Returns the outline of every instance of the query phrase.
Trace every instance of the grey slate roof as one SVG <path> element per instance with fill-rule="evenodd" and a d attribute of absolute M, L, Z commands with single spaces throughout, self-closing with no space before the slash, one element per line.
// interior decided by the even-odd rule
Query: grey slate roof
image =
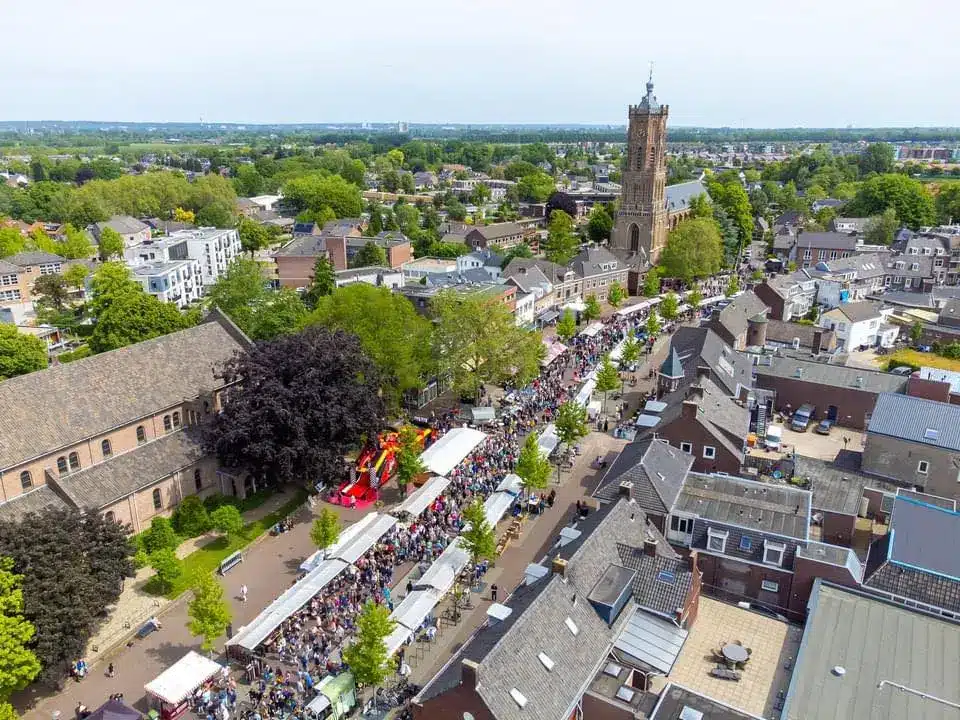
<path fill-rule="evenodd" d="M 25 267 L 49 263 L 61 263 L 66 262 L 64 258 L 58 255 L 41 251 L 25 251 L 5 258 L 6 262 L 19 267 Z"/>
<path fill-rule="evenodd" d="M 960 703 L 960 625 L 816 580 L 811 598 L 809 614 L 781 718 L 791 720 L 898 720 L 906 718 L 922 718 L 926 720 L 956 720 L 956 708 L 882 682 L 893 683 L 955 703 Z M 838 678 L 833 671 L 836 666 L 844 668 L 844 675 Z"/>
<path fill-rule="evenodd" d="M 55 482 L 69 499 L 79 508 L 94 510 L 99 509 L 153 484 L 197 462 L 205 454 L 197 432 L 185 429 L 171 433 L 83 470 L 57 478 Z"/>
<path fill-rule="evenodd" d="M 653 711 L 649 716 L 649 720 L 676 720 L 681 717 L 681 713 L 686 707 L 701 713 L 703 720 L 759 720 L 757 717 L 729 706 L 707 696 L 673 683 L 669 683 L 661 692 Z"/>
<path fill-rule="evenodd" d="M 585 278 L 625 269 L 621 265 L 618 258 L 605 248 L 585 248 L 569 263 L 570 267 L 582 277 Z M 608 269 L 603 269 L 601 265 L 608 265 Z"/>
<path fill-rule="evenodd" d="M 69 507 L 68 503 L 64 500 L 48 485 L 41 486 L 17 496 L 6 502 L 0 504 L 0 520 L 16 520 L 31 512 L 40 512 L 49 507 L 60 509 Z"/>
<path fill-rule="evenodd" d="M 837 309 L 840 312 L 852 323 L 857 323 L 881 318 L 880 304 L 868 301 L 859 301 L 861 302 L 845 303 L 840 305 Z"/>
<path fill-rule="evenodd" d="M 522 228 L 517 224 L 513 222 L 504 222 L 502 223 L 497 223 L 485 226 L 478 226 L 472 229 L 489 241 L 494 241 L 501 238 L 516 235 L 522 233 Z"/>
<path fill-rule="evenodd" d="M 673 619 L 677 610 L 682 608 L 692 585 L 693 577 L 689 562 L 685 559 L 646 555 L 641 548 L 635 548 L 620 545 L 620 562 L 626 567 L 636 571 L 632 589 L 634 601 L 642 608 L 664 616 Z M 664 580 L 668 577 L 672 578 L 672 583 Z"/>
<path fill-rule="evenodd" d="M 620 482 L 628 481 L 632 483 L 631 498 L 646 512 L 663 516 L 670 511 L 682 486 L 686 475 L 693 463 L 692 456 L 650 436 L 626 446 L 606 473 L 594 494 L 603 500 L 614 501 L 620 496 Z"/>
<path fill-rule="evenodd" d="M 763 377 L 784 378 L 828 386 L 860 390 L 873 393 L 901 393 L 906 389 L 907 378 L 888 373 L 794 358 L 787 356 L 766 356 L 763 362 L 754 368 L 758 380 Z M 765 364 L 768 357 L 770 364 Z M 824 406 L 828 403 L 820 402 Z"/>
<path fill-rule="evenodd" d="M 859 240 L 856 236 L 845 233 L 831 232 L 804 232 L 798 235 L 797 242 L 797 247 L 801 249 L 809 248 L 814 249 L 843 250 L 854 251 L 859 244 Z"/>
<path fill-rule="evenodd" d="M 833 462 L 796 455 L 794 459 L 794 476 L 808 480 L 812 494 L 812 509 L 854 516 L 858 514 L 863 491 L 867 487 L 892 493 L 896 492 L 898 485 L 860 472 L 861 453 L 841 452 Z"/>
<path fill-rule="evenodd" d="M 733 350 L 712 329 L 701 327 L 689 327 L 685 326 L 677 329 L 671 339 L 671 348 L 676 349 L 684 369 L 685 380 L 683 385 L 696 381 L 698 367 L 702 365 L 710 366 L 712 372 L 712 378 L 723 390 L 732 395 L 736 393 L 738 385 L 749 387 L 752 383 L 752 363 L 749 357 Z"/>
<path fill-rule="evenodd" d="M 770 319 L 767 324 L 766 339 L 768 343 L 780 343 L 791 345 L 794 339 L 799 339 L 800 348 L 812 348 L 814 340 L 814 333 L 819 330 L 826 336 L 833 332 L 810 325 L 803 325 L 796 323 Z"/>
<path fill-rule="evenodd" d="M 960 452 L 960 406 L 915 397 L 884 392 L 878 398 L 867 429 L 868 433 L 875 433 Z"/>
<path fill-rule="evenodd" d="M 133 217 L 129 216 L 118 216 L 111 217 L 108 221 L 95 223 L 96 235 L 99 239 L 100 232 L 106 227 L 109 227 L 122 235 L 127 234 L 135 234 L 147 229 L 149 226 Z"/>
<path fill-rule="evenodd" d="M 13 378 L 0 383 L 0 402 L 6 409 L 6 421 L 0 431 L 0 469 L 8 468 L 127 424 L 222 386 L 222 381 L 214 379 L 214 369 L 242 349 L 242 334 L 227 320 L 214 313 L 211 320 L 189 329 L 84 359 Z"/>
<path fill-rule="evenodd" d="M 665 200 L 668 213 L 677 212 L 681 212 L 689 208 L 690 203 L 697 195 L 707 194 L 707 190 L 700 180 L 695 180 L 687 182 L 669 185 L 665 188 Z"/>
<path fill-rule="evenodd" d="M 0 260 L 0 274 L 18 274 L 24 270 L 19 266 L 10 262 L 4 260 Z"/>
<path fill-rule="evenodd" d="M 891 525 L 892 547 L 889 553 L 890 561 L 899 565 L 920 569 L 944 577 L 960 580 L 960 554 L 956 553 L 960 545 L 960 514 L 956 510 L 948 509 L 899 495 L 895 500 Z"/>
<path fill-rule="evenodd" d="M 732 300 L 725 308 L 715 315 L 712 322 L 726 329 L 734 338 L 746 332 L 748 325 L 748 320 L 758 314 L 767 312 L 768 308 L 764 302 L 751 291 L 747 291 Z"/>
<path fill-rule="evenodd" d="M 326 254 L 325 239 L 323 236 L 306 234 L 295 238 L 274 253 L 274 256 L 315 257 Z"/>
<path fill-rule="evenodd" d="M 711 475 L 690 472 L 673 510 L 697 516 L 705 521 L 738 526 L 752 530 L 766 532 L 802 540 L 807 537 L 810 513 L 811 495 L 808 491 L 790 486 L 768 484 L 731 476 Z"/>

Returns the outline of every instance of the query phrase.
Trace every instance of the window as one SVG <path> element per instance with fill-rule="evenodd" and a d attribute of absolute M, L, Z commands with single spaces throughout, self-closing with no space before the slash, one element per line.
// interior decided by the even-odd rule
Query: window
<path fill-rule="evenodd" d="M 200 469 L 194 469 L 194 475 L 195 487 L 198 492 L 202 490 L 203 484 L 202 479 L 202 475 Z"/>
<path fill-rule="evenodd" d="M 578 635 L 579 631 L 578 627 L 573 620 L 569 616 L 565 620 L 565 624 L 568 629 L 574 636 Z"/>
<path fill-rule="evenodd" d="M 671 524 L 670 526 L 672 531 L 687 534 L 692 533 L 692 519 L 684 517 L 671 516 Z"/>
<path fill-rule="evenodd" d="M 913 271 L 917 271 L 919 268 L 919 264 L 917 263 L 912 263 L 910 268 L 912 272 Z"/>
<path fill-rule="evenodd" d="M 761 585 L 761 590 L 769 592 L 779 592 L 779 583 L 776 581 L 762 580 Z"/>
<path fill-rule="evenodd" d="M 18 282 L 18 276 L 15 274 L 6 275 L 0 276 L 0 285 L 16 285 Z"/>
<path fill-rule="evenodd" d="M 676 575 L 672 572 L 663 570 L 659 572 L 656 577 L 657 581 L 670 585 L 674 585 L 676 581 Z"/>
<path fill-rule="evenodd" d="M 923 474 L 928 474 L 929 468 L 929 461 L 922 460 L 918 462 L 917 472 Z"/>
<path fill-rule="evenodd" d="M 725 547 L 729 532 L 718 530 L 712 528 L 708 528 L 707 548 L 712 551 L 721 553 L 725 553 Z"/>
<path fill-rule="evenodd" d="M 519 708 L 524 708 L 527 703 L 527 698 L 516 688 L 511 688 L 510 695 Z"/>
<path fill-rule="evenodd" d="M 541 663 L 546 669 L 547 671 L 551 671 L 555 664 L 553 660 L 543 652 L 538 653 L 538 658 Z"/>
<path fill-rule="evenodd" d="M 781 566 L 783 562 L 783 557 L 785 553 L 786 547 L 784 544 L 768 541 L 764 541 L 764 563 Z"/>
<path fill-rule="evenodd" d="M 71 452 L 68 457 L 69 461 L 69 465 L 71 470 L 79 470 L 81 467 L 79 457 L 77 452 Z"/>
<path fill-rule="evenodd" d="M 692 453 L 692 444 L 688 442 L 681 442 L 680 447 L 681 451 L 687 453 Z"/>
<path fill-rule="evenodd" d="M 136 433 L 138 444 L 143 444 L 146 440 L 145 430 L 143 426 L 138 426 L 136 429 Z"/>
<path fill-rule="evenodd" d="M 20 478 L 22 489 L 26 490 L 32 487 L 32 478 L 31 474 L 29 470 L 25 470 L 20 473 Z"/>
<path fill-rule="evenodd" d="M 57 457 L 57 465 L 59 474 L 63 475 L 68 472 L 68 467 L 66 458 L 63 456 Z"/>
<path fill-rule="evenodd" d="M 741 551 L 747 552 L 751 551 L 752 547 L 752 539 L 747 536 L 742 536 L 740 540 L 739 547 Z"/>
<path fill-rule="evenodd" d="M 181 414 L 179 411 L 175 411 L 172 415 L 173 426 L 178 429 L 181 425 Z"/>
<path fill-rule="evenodd" d="M 172 423 L 170 415 L 164 415 L 163 420 L 164 432 L 170 432 L 172 429 Z"/>
<path fill-rule="evenodd" d="M 714 459 L 716 456 L 716 448 L 712 446 L 704 446 L 703 451 L 703 457 L 707 459 Z"/>
<path fill-rule="evenodd" d="M 21 294 L 19 289 L 14 289 L 12 290 L 6 290 L 0 291 L 0 300 L 7 301 L 17 301 L 21 299 Z"/>
<path fill-rule="evenodd" d="M 161 493 L 160 489 L 154 489 L 152 495 L 153 505 L 155 510 L 161 510 L 163 506 Z"/>
<path fill-rule="evenodd" d="M 105 459 L 112 456 L 112 449 L 110 441 L 108 439 L 104 439 L 101 443 L 101 449 L 102 455 Z"/>
<path fill-rule="evenodd" d="M 927 440 L 937 441 L 939 436 L 939 430 L 931 428 L 926 428 L 924 434 L 924 438 Z"/>

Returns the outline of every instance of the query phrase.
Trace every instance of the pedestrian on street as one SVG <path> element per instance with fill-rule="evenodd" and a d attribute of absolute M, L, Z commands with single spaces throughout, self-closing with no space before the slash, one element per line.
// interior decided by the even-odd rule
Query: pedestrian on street
<path fill-rule="evenodd" d="M 491 598 L 492 602 L 497 602 L 498 587 L 495 583 L 491 585 Z"/>
<path fill-rule="evenodd" d="M 113 678 L 115 674 L 115 670 L 114 665 L 112 662 L 108 664 L 107 673 L 107 677 L 112 678 Z"/>
<path fill-rule="evenodd" d="M 240 589 L 241 601 L 246 604 L 247 598 L 248 590 L 247 586 L 243 584 Z"/>

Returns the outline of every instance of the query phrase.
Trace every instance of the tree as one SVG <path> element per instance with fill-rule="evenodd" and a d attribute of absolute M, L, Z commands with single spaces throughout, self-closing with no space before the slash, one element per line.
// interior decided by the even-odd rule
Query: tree
<path fill-rule="evenodd" d="M 737 229 L 740 244 L 749 242 L 753 232 L 753 210 L 749 198 L 737 173 L 729 172 L 717 175 L 707 183 L 708 190 L 715 206 L 721 207 Z"/>
<path fill-rule="evenodd" d="M 725 290 L 725 297 L 731 297 L 740 291 L 740 286 L 739 277 L 735 274 L 731 274 L 728 280 Z"/>
<path fill-rule="evenodd" d="M 504 254 L 501 269 L 505 269 L 512 259 L 517 258 L 532 258 L 533 256 L 531 249 L 524 241 L 508 249 Z"/>
<path fill-rule="evenodd" d="M 859 159 L 860 168 L 863 175 L 871 173 L 883 174 L 894 172 L 894 167 L 895 153 L 894 146 L 889 143 L 881 142 L 883 143 L 872 143 L 865 148 Z"/>
<path fill-rule="evenodd" d="M 607 393 L 618 388 L 621 384 L 621 379 L 617 370 L 609 358 L 609 354 L 605 354 L 597 373 L 596 380 L 596 390 L 604 393 L 603 407 L 606 414 Z"/>
<path fill-rule="evenodd" d="M 713 217 L 714 207 L 709 195 L 705 193 L 701 193 L 691 198 L 690 203 L 691 216 L 695 218 L 701 218 L 708 219 Z"/>
<path fill-rule="evenodd" d="M 571 447 L 588 434 L 587 419 L 587 413 L 585 408 L 574 400 L 569 400 L 561 404 L 557 411 L 554 422 L 556 434 L 560 442 L 568 448 Z M 558 457 L 558 477 L 560 472 L 560 463 Z"/>
<path fill-rule="evenodd" d="M 617 307 L 627 298 L 627 292 L 619 282 L 615 281 L 609 286 L 607 301 L 613 307 Z"/>
<path fill-rule="evenodd" d="M 714 208 L 714 220 L 720 232 L 723 248 L 723 260 L 725 265 L 730 266 L 735 264 L 741 245 L 738 230 L 722 206 L 716 205 Z"/>
<path fill-rule="evenodd" d="M 324 206 L 328 207 L 339 217 L 360 217 L 363 205 L 360 188 L 338 175 L 324 176 L 317 174 L 311 174 L 290 180 L 283 186 L 283 195 L 298 211 L 307 210 L 319 211 Z"/>
<path fill-rule="evenodd" d="M 211 520 L 202 500 L 196 494 L 184 498 L 174 511 L 172 522 L 175 531 L 185 537 L 195 537 L 208 531 L 211 527 Z"/>
<path fill-rule="evenodd" d="M 390 405 L 396 407 L 405 392 L 422 387 L 433 371 L 432 344 L 432 324 L 418 313 L 408 299 L 383 287 L 375 287 L 361 282 L 336 289 L 331 295 L 319 298 L 315 310 L 303 320 L 305 326 L 315 325 L 347 331 L 356 336 L 364 350 L 381 371 L 383 397 Z"/>
<path fill-rule="evenodd" d="M 574 225 L 573 220 L 568 214 L 561 210 L 555 210 L 551 212 L 548 228 L 548 237 L 544 244 L 544 251 L 546 259 L 561 265 L 566 265 L 577 253 L 579 246 L 579 241 L 574 232 Z"/>
<path fill-rule="evenodd" d="M 869 244 L 888 245 L 892 244 L 899 226 L 896 210 L 892 207 L 888 207 L 880 215 L 872 217 L 867 223 L 864 234 L 865 239 Z"/>
<path fill-rule="evenodd" d="M 40 303 L 47 306 L 58 312 L 62 312 L 70 298 L 70 295 L 67 282 L 63 276 L 55 273 L 44 275 L 40 275 L 34 283 L 33 294 L 40 296 Z"/>
<path fill-rule="evenodd" d="M 18 518 L 0 519 L 0 554 L 13 557 L 15 571 L 23 574 L 23 614 L 37 629 L 30 646 L 41 665 L 40 681 L 57 684 L 65 676 L 72 662 L 84 655 L 88 639 L 101 622 L 107 608 L 116 602 L 122 586 L 121 579 L 133 575 L 132 546 L 123 526 L 96 513 L 81 513 L 65 508 L 29 513 Z"/>
<path fill-rule="evenodd" d="M 94 318 L 98 317 L 112 304 L 123 297 L 143 293 L 141 284 L 132 279 L 129 268 L 121 262 L 105 262 L 94 272 L 91 282 L 91 299 L 88 306 Z"/>
<path fill-rule="evenodd" d="M 572 311 L 569 308 L 564 310 L 556 326 L 557 336 L 565 342 L 570 340 L 576 333 L 576 322 Z"/>
<path fill-rule="evenodd" d="M 23 576 L 14 573 L 14 561 L 12 557 L 0 556 L 0 646 L 3 650 L 0 654 L 0 704 L 5 704 L 13 692 L 23 689 L 39 674 L 41 667 L 36 655 L 29 649 L 35 634 L 35 626 L 24 617 L 24 597 L 22 587 Z"/>
<path fill-rule="evenodd" d="M 924 333 L 924 325 L 919 321 L 914 321 L 910 327 L 909 335 L 912 343 L 915 345 L 919 343 Z"/>
<path fill-rule="evenodd" d="M 336 543 L 339 538 L 341 530 L 341 525 L 339 517 L 332 509 L 325 507 L 321 511 L 320 515 L 314 521 L 310 533 L 311 540 L 320 551 L 325 551 Z"/>
<path fill-rule="evenodd" d="M 769 206 L 769 198 L 764 190 L 760 188 L 756 188 L 749 193 L 749 199 L 754 217 L 763 217 L 765 216 Z"/>
<path fill-rule="evenodd" d="M 452 220 L 459 222 L 464 221 L 467 215 L 466 208 L 460 201 L 455 198 L 451 198 L 445 205 L 448 217 Z"/>
<path fill-rule="evenodd" d="M 155 551 L 149 555 L 149 559 L 150 567 L 155 571 L 157 580 L 162 592 L 168 591 L 176 580 L 183 574 L 183 563 L 177 556 L 174 550 L 168 548 L 164 548 Z"/>
<path fill-rule="evenodd" d="M 259 223 L 246 218 L 241 218 L 238 224 L 237 228 L 240 239 L 241 249 L 252 257 L 258 251 L 268 247 L 272 239 L 270 234 L 266 227 Z"/>
<path fill-rule="evenodd" d="M 139 293 L 124 295 L 109 304 L 107 308 L 97 316 L 93 331 L 89 339 L 89 345 L 95 353 L 104 352 L 140 342 L 188 328 L 195 324 L 195 320 L 179 311 L 176 305 L 161 301 L 154 296 L 146 294 L 141 289 Z"/>
<path fill-rule="evenodd" d="M 86 278 L 89 276 L 89 270 L 85 265 L 79 264 L 75 264 L 68 267 L 64 273 L 63 276 L 68 286 L 78 289 L 82 289 L 85 285 Z"/>
<path fill-rule="evenodd" d="M 282 287 L 278 290 L 268 290 L 254 309 L 252 324 L 249 334 L 253 340 L 270 340 L 282 335 L 294 333 L 302 324 L 308 313 L 307 309 L 299 293 L 291 288 Z"/>
<path fill-rule="evenodd" d="M 899 220 L 912 229 L 933 224 L 936 218 L 936 213 L 933 198 L 924 185 L 918 181 L 901 174 L 887 174 L 872 177 L 862 183 L 854 198 L 844 209 L 844 215 L 860 217 L 878 215 L 888 208 L 893 207 Z"/>
<path fill-rule="evenodd" d="M 466 296 L 450 291 L 443 291 L 433 299 L 432 310 L 436 319 L 434 329 L 434 349 L 438 367 L 452 377 L 454 386 L 460 393 L 478 397 L 482 385 L 489 383 L 501 385 L 508 381 L 521 387 L 537 376 L 540 368 L 539 363 L 545 351 L 540 334 L 517 327 L 511 312 L 504 304 L 487 294 L 471 294 Z"/>
<path fill-rule="evenodd" d="M 935 201 L 935 205 L 939 222 L 946 224 L 951 224 L 960 221 L 960 183 L 956 182 L 941 185 Z"/>
<path fill-rule="evenodd" d="M 190 224 L 196 224 L 196 217 L 194 212 L 177 206 L 173 211 L 172 217 L 175 222 Z"/>
<path fill-rule="evenodd" d="M 659 267 L 652 267 L 647 272 L 644 278 L 642 292 L 645 297 L 652 298 L 659 295 L 661 286 L 661 281 L 660 277 L 661 271 Z"/>
<path fill-rule="evenodd" d="M 544 203 L 556 189 L 556 184 L 553 177 L 541 171 L 538 170 L 521 178 L 517 185 L 520 198 L 524 200 L 536 203 Z"/>
<path fill-rule="evenodd" d="M 254 260 L 245 258 L 238 258 L 229 264 L 226 270 L 208 290 L 207 300 L 211 307 L 216 307 L 227 315 L 248 335 L 253 331 L 257 309 L 266 299 L 268 292 L 259 263 Z"/>
<path fill-rule="evenodd" d="M 342 652 L 343 658 L 359 684 L 375 688 L 384 682 L 392 672 L 392 668 L 385 641 L 395 629 L 397 623 L 390 619 L 390 609 L 369 599 L 356 619 L 357 630 L 353 642 L 344 648 Z"/>
<path fill-rule="evenodd" d="M 486 518 L 483 501 L 478 497 L 463 509 L 462 514 L 465 525 L 460 535 L 461 544 L 470 557 L 471 563 L 474 567 L 483 559 L 493 559 L 496 554 L 496 539 L 494 530 Z"/>
<path fill-rule="evenodd" d="M 17 229 L 4 227 L 0 229 L 0 257 L 8 257 L 20 253 L 25 249 L 26 243 L 25 239 Z"/>
<path fill-rule="evenodd" d="M 405 495 L 409 484 L 417 477 L 428 470 L 421 459 L 421 454 L 423 447 L 416 428 L 410 425 L 404 425 L 399 432 L 399 448 L 396 455 L 397 465 L 396 471 L 397 483 L 403 496 Z"/>
<path fill-rule="evenodd" d="M 24 333 L 20 333 L 14 325 L 3 323 L 0 326 L 0 380 L 2 380 L 36 371 L 47 367 L 47 349 L 45 343 L 38 337 Z"/>
<path fill-rule="evenodd" d="M 231 504 L 224 504 L 209 514 L 211 524 L 217 531 L 229 537 L 237 535 L 243 530 L 244 524 L 243 518 L 238 508 Z"/>
<path fill-rule="evenodd" d="M 61 230 L 64 237 L 57 245 L 59 254 L 68 259 L 85 259 L 90 257 L 94 252 L 92 243 L 86 233 L 68 223 L 63 226 Z"/>
<path fill-rule="evenodd" d="M 591 211 L 587 227 L 587 236 L 592 242 L 599 243 L 609 239 L 613 230 L 614 222 L 611 216 L 604 205 L 600 204 L 595 204 Z"/>
<path fill-rule="evenodd" d="M 672 290 L 663 298 L 658 308 L 660 314 L 665 320 L 670 321 L 675 320 L 678 314 L 679 303 L 677 295 Z"/>
<path fill-rule="evenodd" d="M 645 328 L 647 333 L 650 338 L 656 338 L 659 334 L 661 330 L 661 322 L 655 307 L 651 308 L 645 324 Z"/>
<path fill-rule="evenodd" d="M 541 490 L 547 487 L 551 470 L 549 461 L 538 445 L 539 434 L 535 432 L 530 432 L 527 437 L 517 459 L 515 470 L 516 474 L 521 478 L 523 488 L 528 493 L 535 490 Z"/>
<path fill-rule="evenodd" d="M 699 309 L 703 299 L 703 294 L 698 285 L 694 285 L 686 299 L 687 303 L 695 310 Z"/>
<path fill-rule="evenodd" d="M 181 543 L 175 532 L 171 520 L 162 516 L 157 516 L 152 519 L 150 527 L 140 535 L 140 539 L 144 549 L 150 554 L 162 549 L 174 549 Z"/>
<path fill-rule="evenodd" d="M 216 454 L 225 468 L 243 467 L 259 481 L 300 483 L 312 487 L 319 481 L 333 482 L 342 475 L 344 454 L 364 437 L 372 437 L 383 423 L 384 405 L 379 395 L 380 375 L 376 366 L 363 350 L 356 336 L 312 325 L 302 332 L 259 343 L 227 362 L 218 375 L 227 388 L 223 410 L 215 415 L 205 434 L 204 443 L 208 451 Z"/>
<path fill-rule="evenodd" d="M 387 254 L 385 249 L 373 241 L 369 241 L 358 251 L 353 260 L 352 265 L 355 267 L 384 267 L 388 266 Z"/>
<path fill-rule="evenodd" d="M 107 261 L 113 258 L 120 258 L 123 254 L 125 245 L 122 237 L 116 230 L 106 225 L 101 231 L 98 246 L 99 256 L 102 261 Z"/>
<path fill-rule="evenodd" d="M 621 370 L 628 368 L 638 362 L 640 358 L 641 350 L 640 344 L 631 331 L 631 333 L 625 341 L 621 350 L 620 363 Z"/>
<path fill-rule="evenodd" d="M 719 272 L 723 259 L 722 242 L 716 225 L 712 220 L 698 219 L 690 219 L 682 222 L 669 233 L 667 243 L 661 255 L 660 261 L 665 274 L 670 277 L 678 278 L 688 283 L 697 278 L 713 276 Z"/>
<path fill-rule="evenodd" d="M 201 647 L 208 652 L 213 650 L 215 640 L 225 634 L 232 620 L 232 611 L 224 595 L 223 588 L 213 575 L 208 573 L 201 573 L 196 577 L 193 591 L 194 595 L 188 606 L 189 628 L 192 635 L 202 638 Z"/>
<path fill-rule="evenodd" d="M 601 316 L 602 311 L 599 302 L 594 294 L 589 294 L 585 300 L 585 308 L 582 313 L 583 317 L 589 322 Z"/>
<path fill-rule="evenodd" d="M 235 221 L 235 205 L 226 201 L 218 200 L 199 209 L 196 214 L 197 223 L 202 226 L 207 227 L 225 228 L 232 227 Z"/>
<path fill-rule="evenodd" d="M 336 287 L 336 277 L 334 267 L 326 256 L 319 256 L 315 262 L 314 266 L 312 282 L 308 290 L 303 297 L 304 303 L 311 308 L 316 308 L 320 298 L 332 295 Z"/>

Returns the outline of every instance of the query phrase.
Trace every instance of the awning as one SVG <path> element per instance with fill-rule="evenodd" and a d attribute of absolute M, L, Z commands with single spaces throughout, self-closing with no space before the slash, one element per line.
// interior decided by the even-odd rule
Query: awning
<path fill-rule="evenodd" d="M 659 416 L 646 414 L 642 414 L 636 419 L 635 426 L 640 427 L 651 428 L 657 425 L 661 419 Z"/>
<path fill-rule="evenodd" d="M 519 495 L 522 490 L 522 480 L 517 474 L 510 473 L 505 476 L 496 489 L 497 492 L 506 492 L 515 495 Z"/>
<path fill-rule="evenodd" d="M 323 551 L 318 550 L 307 558 L 298 568 L 303 572 L 308 573 L 315 569 L 323 560 Z"/>
<path fill-rule="evenodd" d="M 616 311 L 617 315 L 622 317 L 631 315 L 641 311 L 649 307 L 651 303 L 648 301 L 643 301 L 620 309 Z"/>
<path fill-rule="evenodd" d="M 592 378 L 585 382 L 575 397 L 575 402 L 586 408 L 592 396 L 596 384 L 596 380 Z"/>
<path fill-rule="evenodd" d="M 714 296 L 702 300 L 700 304 L 701 306 L 710 305 L 718 303 L 727 299 L 725 295 L 720 295 Z"/>
<path fill-rule="evenodd" d="M 319 694 L 307 705 L 306 710 L 318 715 L 324 710 L 331 707 L 331 702 L 324 694 Z"/>
<path fill-rule="evenodd" d="M 383 515 L 376 513 L 371 513 L 373 520 L 348 543 L 329 553 L 330 556 L 348 563 L 353 564 L 358 560 L 371 548 L 397 523 L 397 519 L 389 515 Z"/>
<path fill-rule="evenodd" d="M 402 625 L 397 624 L 393 632 L 385 638 L 385 642 L 387 650 L 387 655 L 391 656 L 398 651 L 405 642 L 410 639 L 412 635 L 412 631 Z"/>
<path fill-rule="evenodd" d="M 651 400 L 646 402 L 644 407 L 644 411 L 648 413 L 660 413 L 668 407 L 668 404 L 661 401 Z"/>
<path fill-rule="evenodd" d="M 550 422 L 544 429 L 540 435 L 538 441 L 538 446 L 543 456 L 548 458 L 556 448 L 559 443 L 559 439 L 556 433 L 556 429 L 554 424 Z"/>
<path fill-rule="evenodd" d="M 614 649 L 623 653 L 635 663 L 663 674 L 669 674 L 684 645 L 688 632 L 670 621 L 657 617 L 636 607 L 632 616 L 614 644 Z"/>
<path fill-rule="evenodd" d="M 414 587 L 418 590 L 432 589 L 443 595 L 452 588 L 455 581 L 460 572 L 466 567 L 470 559 L 469 554 L 461 545 L 459 539 L 452 542 L 431 565 L 425 574 L 416 581 Z"/>
<path fill-rule="evenodd" d="M 583 336 L 591 337 L 595 337 L 600 334 L 603 329 L 602 323 L 597 322 L 589 325 L 583 330 L 579 334 Z"/>
<path fill-rule="evenodd" d="M 477 423 L 483 423 L 495 421 L 495 410 L 493 407 L 481 406 L 475 406 L 471 408 L 471 414 L 472 422 Z"/>
<path fill-rule="evenodd" d="M 147 693 L 171 705 L 178 705 L 206 681 L 223 671 L 223 666 L 208 658 L 194 651 L 189 651 L 186 655 L 148 684 L 143 687 Z"/>
<path fill-rule="evenodd" d="M 489 496 L 484 505 L 486 520 L 493 528 L 503 517 L 516 500 L 515 496 L 506 492 L 495 492 Z"/>
<path fill-rule="evenodd" d="M 414 591 L 408 594 L 404 599 L 394 610 L 389 618 L 411 631 L 416 631 L 439 602 L 442 595 L 433 589 L 427 590 Z"/>
<path fill-rule="evenodd" d="M 399 506 L 394 509 L 393 514 L 407 513 L 413 516 L 418 516 L 437 499 L 450 484 L 450 480 L 444 477 L 433 476 L 422 486 L 407 497 Z"/>
<path fill-rule="evenodd" d="M 524 581 L 526 585 L 530 585 L 538 580 L 543 578 L 550 574 L 549 568 L 536 563 L 531 563 L 526 567 L 524 575 Z"/>
<path fill-rule="evenodd" d="M 575 300 L 565 304 L 561 310 L 571 310 L 575 312 L 582 312 L 586 310 L 586 306 L 584 302 L 580 300 Z"/>
<path fill-rule="evenodd" d="M 537 321 L 543 323 L 548 323 L 560 317 L 560 313 L 555 310 L 551 309 L 543 312 L 536 318 Z"/>
<path fill-rule="evenodd" d="M 479 430 L 468 428 L 453 428 L 422 453 L 420 458 L 427 470 L 437 475 L 446 476 L 478 447 L 487 436 Z"/>
<path fill-rule="evenodd" d="M 541 366 L 546 367 L 568 350 L 567 346 L 559 342 L 550 342 L 544 339 L 543 344 L 545 348 L 545 355 L 541 362 Z"/>

